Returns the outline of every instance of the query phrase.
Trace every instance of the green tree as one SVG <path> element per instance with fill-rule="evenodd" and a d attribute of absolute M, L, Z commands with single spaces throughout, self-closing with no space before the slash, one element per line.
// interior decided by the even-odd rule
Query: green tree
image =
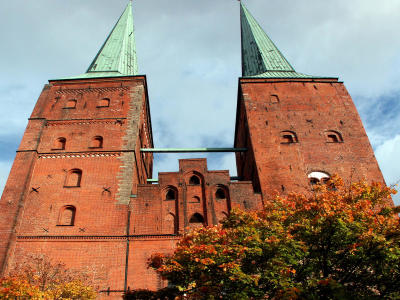
<path fill-rule="evenodd" d="M 217 226 L 198 229 L 189 233 L 179 242 L 173 255 L 167 256 L 157 253 L 150 258 L 149 265 L 180 289 L 190 299 L 389 299 L 400 299 L 400 227 L 396 209 L 389 204 L 390 194 L 396 191 L 377 183 L 369 184 L 363 181 L 346 186 L 340 178 L 334 176 L 327 184 L 316 186 L 313 193 L 306 195 L 293 193 L 285 197 L 278 197 L 269 200 L 262 211 L 252 212 L 232 211 L 229 217 Z"/>

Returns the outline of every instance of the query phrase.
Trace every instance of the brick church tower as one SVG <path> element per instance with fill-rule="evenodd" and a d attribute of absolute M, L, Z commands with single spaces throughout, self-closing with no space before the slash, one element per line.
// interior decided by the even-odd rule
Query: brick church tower
<path fill-rule="evenodd" d="M 133 29 L 132 6 L 130 2 L 85 74 L 68 78 L 52 80 L 45 86 L 35 106 L 18 151 L 0 202 L 0 271 L 4 274 L 18 261 L 32 254 L 44 254 L 56 261 L 63 261 L 71 268 L 89 271 L 104 297 L 118 297 L 127 287 L 157 289 L 165 286 L 166 282 L 146 266 L 147 259 L 154 252 L 171 252 L 180 236 L 189 228 L 216 224 L 235 207 L 251 210 L 260 208 L 272 193 L 293 191 L 309 191 L 312 184 L 324 180 L 335 172 L 348 180 L 362 178 L 383 182 L 383 178 L 362 124 L 354 105 L 342 82 L 335 78 L 311 76 L 296 72 L 242 4 L 241 5 L 242 51 L 242 76 L 239 81 L 234 149 L 226 150 L 236 152 L 238 178 L 231 178 L 228 171 L 208 171 L 206 159 L 180 159 L 178 172 L 159 173 L 157 184 L 151 184 L 154 146 L 153 142 L 146 77 L 138 74 Z"/>
<path fill-rule="evenodd" d="M 264 200 L 272 194 L 290 191 L 310 191 L 310 185 L 325 180 L 332 174 L 338 174 L 347 181 L 365 178 L 376 181 L 385 182 L 382 175 L 362 123 L 352 100 L 343 83 L 336 78 L 312 76 L 296 72 L 290 64 L 262 29 L 243 4 L 241 4 L 242 56 L 242 76 L 239 80 L 239 85 L 235 137 L 235 147 L 249 148 L 247 152 L 237 155 L 237 169 L 239 177 L 253 182 L 255 191 L 261 192 Z"/>
<path fill-rule="evenodd" d="M 50 80 L 43 90 L 31 115 L 0 202 L 0 268 L 4 273 L 15 260 L 32 253 L 43 253 L 58 261 L 64 261 L 71 267 L 81 268 L 91 265 L 96 282 L 107 282 L 104 286 L 122 290 L 124 281 L 129 227 L 129 205 L 132 194 L 136 194 L 138 184 L 143 184 L 152 174 L 152 154 L 141 155 L 140 148 L 153 146 L 146 77 L 138 74 L 133 27 L 132 6 L 130 2 L 85 74 L 65 79 Z"/>

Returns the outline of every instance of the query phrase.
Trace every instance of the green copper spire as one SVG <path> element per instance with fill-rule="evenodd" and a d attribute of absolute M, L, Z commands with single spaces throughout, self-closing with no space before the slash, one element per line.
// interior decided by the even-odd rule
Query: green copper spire
<path fill-rule="evenodd" d="M 242 50 L 242 77 L 273 78 L 312 78 L 313 76 L 297 73 L 257 22 L 244 5 L 240 2 L 241 20 Z"/>
<path fill-rule="evenodd" d="M 138 75 L 135 44 L 133 18 L 132 11 L 132 2 L 129 1 L 128 5 L 109 35 L 105 42 L 89 67 L 85 74 L 68 78 L 70 79 L 89 78 L 106 77 L 129 76 Z"/>

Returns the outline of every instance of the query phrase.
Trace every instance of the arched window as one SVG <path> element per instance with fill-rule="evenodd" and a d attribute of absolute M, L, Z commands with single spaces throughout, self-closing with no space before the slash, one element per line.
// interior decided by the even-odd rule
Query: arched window
<path fill-rule="evenodd" d="M 68 100 L 65 105 L 65 108 L 72 109 L 76 108 L 77 102 L 77 100 L 73 99 L 69 100 Z"/>
<path fill-rule="evenodd" d="M 220 188 L 218 188 L 215 194 L 215 198 L 218 199 L 223 200 L 221 199 L 226 199 L 226 195 L 224 189 Z"/>
<path fill-rule="evenodd" d="M 167 193 L 166 194 L 165 200 L 176 200 L 177 196 L 176 198 L 176 191 L 172 189 L 168 189 Z"/>
<path fill-rule="evenodd" d="M 54 143 L 53 150 L 65 150 L 66 142 L 66 138 L 62 137 L 58 138 L 57 138 Z"/>
<path fill-rule="evenodd" d="M 340 133 L 336 131 L 330 130 L 325 132 L 326 139 L 328 143 L 339 143 L 343 142 L 343 139 Z"/>
<path fill-rule="evenodd" d="M 203 224 L 204 222 L 204 218 L 201 214 L 197 213 L 194 213 L 191 217 L 189 221 L 189 223 L 195 223 L 193 224 L 199 223 Z"/>
<path fill-rule="evenodd" d="M 200 185 L 200 180 L 198 176 L 194 175 L 190 178 L 189 183 L 191 185 Z"/>
<path fill-rule="evenodd" d="M 324 172 L 320 172 L 318 171 L 316 172 L 312 172 L 308 174 L 309 181 L 311 185 L 321 184 L 324 183 L 330 179 L 330 175 Z"/>
<path fill-rule="evenodd" d="M 68 172 L 65 183 L 65 187 L 80 187 L 82 176 L 82 170 L 78 169 L 73 169 Z"/>
<path fill-rule="evenodd" d="M 60 226 L 74 226 L 76 210 L 77 209 L 73 206 L 69 205 L 62 208 L 61 207 L 58 224 Z"/>
<path fill-rule="evenodd" d="M 281 134 L 281 142 L 282 144 L 286 144 L 297 143 L 298 141 L 296 133 L 292 131 L 282 131 Z"/>
<path fill-rule="evenodd" d="M 97 107 L 109 107 L 110 105 L 110 99 L 108 98 L 104 98 L 100 100 L 99 101 Z"/>
<path fill-rule="evenodd" d="M 102 148 L 103 146 L 103 137 L 99 136 L 94 136 L 96 137 L 93 137 L 91 141 L 89 149 L 90 148 Z"/>

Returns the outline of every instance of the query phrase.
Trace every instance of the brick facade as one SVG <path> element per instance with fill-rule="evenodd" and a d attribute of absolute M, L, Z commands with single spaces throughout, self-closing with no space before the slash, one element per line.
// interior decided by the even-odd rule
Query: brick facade
<path fill-rule="evenodd" d="M 44 254 L 56 261 L 63 261 L 70 268 L 90 271 L 104 298 L 108 292 L 118 298 L 125 287 L 154 289 L 163 287 L 167 284 L 153 271 L 147 268 L 147 259 L 155 251 L 172 252 L 180 236 L 189 228 L 217 224 L 234 206 L 246 209 L 256 209 L 261 207 L 261 194 L 254 193 L 251 181 L 231 181 L 229 171 L 208 171 L 206 159 L 180 159 L 178 172 L 160 173 L 158 184 L 145 184 L 152 175 L 153 157 L 151 153 L 141 153 L 139 148 L 153 148 L 153 142 L 145 76 L 131 77 L 50 81 L 45 87 L 33 111 L 0 202 L 0 261 L 2 274 L 6 274 L 15 262 L 31 254 Z"/>
<path fill-rule="evenodd" d="M 369 180 L 384 182 L 383 178 L 364 128 L 353 102 L 342 82 L 332 79 L 240 79 L 235 139 L 235 147 L 246 147 L 250 150 L 237 156 L 238 175 L 247 180 L 252 180 L 255 190 L 261 190 L 264 200 L 273 194 L 291 191 L 305 192 L 310 190 L 310 179 L 308 175 L 313 172 L 323 172 L 328 175 L 337 174 L 349 182 L 365 178 Z"/>
<path fill-rule="evenodd" d="M 102 293 L 100 298 L 119 298 L 125 287 L 156 289 L 164 287 L 167 283 L 145 264 L 153 252 L 171 253 L 180 237 L 188 229 L 206 225 L 215 225 L 236 207 L 248 210 L 260 209 L 270 196 L 277 193 L 285 194 L 290 191 L 311 192 L 310 184 L 336 173 L 349 182 L 362 178 L 383 182 L 383 178 L 359 116 L 350 96 L 342 83 L 335 79 L 300 78 L 294 79 L 240 78 L 239 85 L 235 139 L 234 146 L 248 150 L 236 154 L 239 181 L 231 180 L 228 170 L 209 171 L 205 159 L 181 159 L 176 172 L 160 173 L 158 184 L 147 184 L 147 179 L 152 178 L 153 154 L 141 152 L 140 148 L 154 148 L 153 142 L 146 77 L 133 75 L 118 77 L 54 80 L 44 87 L 31 116 L 19 148 L 0 202 L 0 273 L 5 275 L 15 262 L 30 254 L 45 254 L 55 261 L 61 261 L 73 269 L 88 270 Z"/>

